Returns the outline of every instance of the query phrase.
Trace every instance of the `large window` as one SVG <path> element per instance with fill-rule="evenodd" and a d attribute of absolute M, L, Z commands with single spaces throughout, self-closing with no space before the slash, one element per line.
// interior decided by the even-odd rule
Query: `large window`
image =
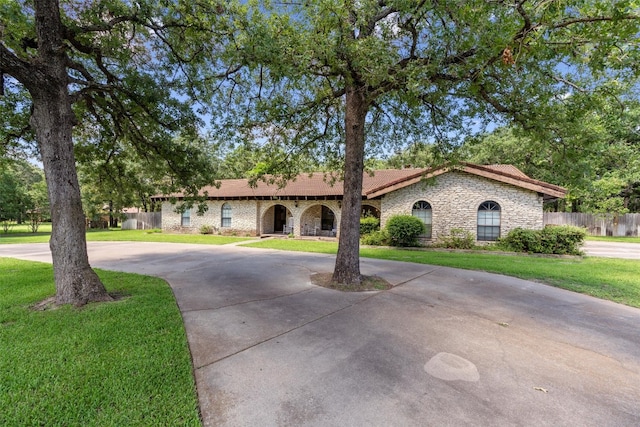
<path fill-rule="evenodd" d="M 477 230 L 477 241 L 496 241 L 500 236 L 501 207 L 498 203 L 491 201 L 487 201 L 482 203 L 478 209 Z"/>
<path fill-rule="evenodd" d="M 412 215 L 420 219 L 425 225 L 426 232 L 423 236 L 427 238 L 432 238 L 432 210 L 431 206 L 428 202 L 424 201 L 417 201 L 413 206 L 412 211 Z"/>
<path fill-rule="evenodd" d="M 332 210 L 326 206 L 322 205 L 321 222 L 321 229 L 324 230 L 328 230 L 330 231 L 334 229 L 334 224 L 335 216 Z"/>
<path fill-rule="evenodd" d="M 231 206 L 227 203 L 222 204 L 221 213 L 221 226 L 224 227 L 231 227 L 232 219 L 232 210 Z"/>
<path fill-rule="evenodd" d="M 190 220 L 191 213 L 189 208 L 188 208 L 184 210 L 181 215 L 181 226 L 184 227 L 191 227 Z"/>

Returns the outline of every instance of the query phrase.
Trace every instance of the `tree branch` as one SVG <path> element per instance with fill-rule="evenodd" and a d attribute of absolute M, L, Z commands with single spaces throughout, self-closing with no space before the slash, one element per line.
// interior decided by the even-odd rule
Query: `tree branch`
<path fill-rule="evenodd" d="M 4 44 L 0 43 L 0 70 L 3 74 L 7 74 L 13 77 L 26 87 L 28 88 L 29 83 L 33 77 L 33 72 L 38 72 L 37 68 L 31 63 L 20 58 L 8 49 Z"/>
<path fill-rule="evenodd" d="M 584 23 L 605 22 L 617 21 L 622 20 L 636 20 L 640 19 L 640 16 L 636 15 L 628 14 L 629 15 L 618 16 L 620 17 L 603 16 L 583 17 L 570 19 L 551 26 L 551 28 L 555 29 L 564 28 L 572 25 Z"/>

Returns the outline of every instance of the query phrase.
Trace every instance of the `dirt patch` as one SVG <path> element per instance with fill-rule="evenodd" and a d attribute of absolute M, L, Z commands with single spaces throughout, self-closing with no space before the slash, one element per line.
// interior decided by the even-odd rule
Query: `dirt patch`
<path fill-rule="evenodd" d="M 311 282 L 315 285 L 346 292 L 378 291 L 390 289 L 394 286 L 379 276 L 363 276 L 360 284 L 356 286 L 342 284 L 332 281 L 333 273 L 316 273 L 311 276 Z"/>

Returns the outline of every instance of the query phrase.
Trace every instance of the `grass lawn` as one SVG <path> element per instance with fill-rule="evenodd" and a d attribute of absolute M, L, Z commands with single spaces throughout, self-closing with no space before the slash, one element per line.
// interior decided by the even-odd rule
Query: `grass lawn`
<path fill-rule="evenodd" d="M 252 238 L 242 237 L 211 235 L 195 234 L 179 234 L 163 233 L 159 230 L 132 230 L 109 229 L 105 230 L 88 230 L 86 234 L 87 241 L 133 241 L 156 242 L 181 243 L 220 245 L 241 241 L 249 240 Z M 0 233 L 0 244 L 5 243 L 45 243 L 49 241 L 50 235 L 50 224 L 49 231 L 35 234 L 19 232 Z"/>
<path fill-rule="evenodd" d="M 622 237 L 602 236 L 587 236 L 585 240 L 596 241 L 614 242 L 623 243 L 640 243 L 640 237 Z"/>
<path fill-rule="evenodd" d="M 13 223 L 8 230 L 6 234 L 2 228 L 0 228 L 0 236 L 10 234 L 31 234 L 31 228 L 28 223 L 18 224 Z M 38 232 L 35 234 L 47 234 L 51 233 L 51 223 L 50 222 L 46 223 L 41 223 L 38 228 Z"/>
<path fill-rule="evenodd" d="M 407 250 L 383 248 L 361 248 L 360 255 L 364 257 L 436 265 L 491 272 L 542 282 L 551 285 L 640 308 L 640 262 L 633 260 L 587 257 L 567 257 L 561 258 L 475 252 L 467 252 L 463 253 L 433 250 Z M 306 240 L 275 239 L 246 244 L 251 247 L 333 254 L 337 253 L 337 243 Z"/>
<path fill-rule="evenodd" d="M 109 291 L 125 295 L 121 300 L 111 303 L 91 304 L 80 309 L 67 306 L 43 311 L 33 311 L 28 307 L 54 294 L 52 267 L 48 264 L 0 258 L 0 401 L 0 426 L 47 425 L 117 426 L 122 425 L 169 425 L 200 426 L 200 421 L 192 365 L 181 316 L 169 286 L 162 280 L 145 276 L 97 270 Z"/>

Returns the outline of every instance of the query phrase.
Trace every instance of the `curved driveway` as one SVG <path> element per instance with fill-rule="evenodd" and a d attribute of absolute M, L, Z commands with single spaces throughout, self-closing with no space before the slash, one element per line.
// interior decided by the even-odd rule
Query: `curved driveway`
<path fill-rule="evenodd" d="M 599 241 L 585 241 L 582 248 L 588 256 L 613 258 L 634 259 L 640 260 L 640 244 L 636 243 L 615 242 Z"/>
<path fill-rule="evenodd" d="M 115 242 L 90 242 L 90 259 L 94 267 L 154 275 L 170 282 L 183 315 L 194 364 L 202 416 L 206 426 L 458 426 L 465 425 L 518 426 L 640 426 L 640 310 L 535 283 L 498 275 L 424 265 L 361 259 L 362 274 L 381 275 L 396 286 L 385 292 L 343 293 L 311 285 L 309 278 L 312 273 L 333 271 L 334 256 L 224 246 Z M 47 245 L 0 245 L 0 256 L 50 261 Z"/>

